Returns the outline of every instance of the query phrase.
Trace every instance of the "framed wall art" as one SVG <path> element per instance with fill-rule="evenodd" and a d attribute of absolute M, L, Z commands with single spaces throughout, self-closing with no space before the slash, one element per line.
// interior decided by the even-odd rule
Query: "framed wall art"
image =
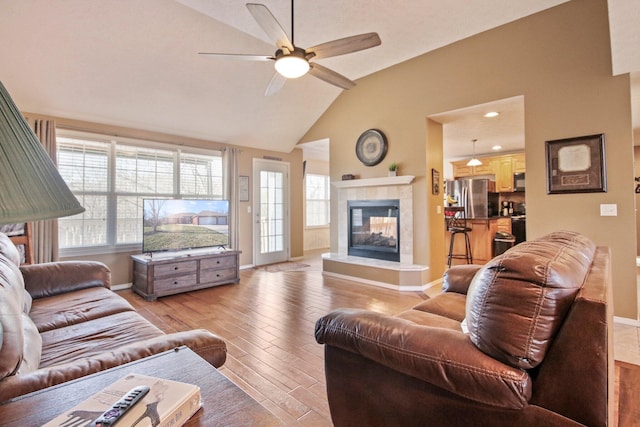
<path fill-rule="evenodd" d="M 596 135 L 583 136 L 557 140 L 546 141 L 547 194 L 599 192 L 606 192 L 605 143 L 604 134 L 594 134 Z"/>
<path fill-rule="evenodd" d="M 432 195 L 436 195 L 440 194 L 440 174 L 438 170 L 434 169 L 431 170 L 432 174 Z"/>
<path fill-rule="evenodd" d="M 247 202 L 250 200 L 249 185 L 249 177 L 247 176 L 239 176 L 238 185 L 239 197 L 239 201 L 242 202 Z"/>

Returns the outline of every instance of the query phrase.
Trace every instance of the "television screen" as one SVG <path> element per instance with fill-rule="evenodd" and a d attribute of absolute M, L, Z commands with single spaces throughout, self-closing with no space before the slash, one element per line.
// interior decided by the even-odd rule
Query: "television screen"
<path fill-rule="evenodd" d="M 219 246 L 227 246 L 229 241 L 229 228 L 228 224 L 229 204 L 228 200 L 176 199 L 143 199 L 143 252 L 167 251 Z"/>

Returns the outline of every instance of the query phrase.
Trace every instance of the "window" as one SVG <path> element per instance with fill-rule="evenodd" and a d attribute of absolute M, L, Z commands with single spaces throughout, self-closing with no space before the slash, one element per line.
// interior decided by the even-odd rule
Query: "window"
<path fill-rule="evenodd" d="M 307 174 L 305 180 L 306 208 L 306 226 L 327 226 L 330 222 L 330 185 L 329 176 L 323 175 Z"/>
<path fill-rule="evenodd" d="M 86 209 L 84 213 L 59 219 L 59 246 L 63 251 L 86 247 L 109 248 L 140 244 L 142 240 L 142 204 L 144 198 L 204 198 L 223 199 L 222 159 L 220 151 L 194 152 L 146 141 L 113 140 L 106 136 L 82 134 L 59 129 L 57 139 L 58 170 L 74 194 Z"/>

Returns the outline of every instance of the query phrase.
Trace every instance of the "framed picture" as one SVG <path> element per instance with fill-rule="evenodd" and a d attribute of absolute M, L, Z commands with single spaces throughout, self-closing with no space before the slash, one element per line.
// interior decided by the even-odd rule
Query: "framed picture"
<path fill-rule="evenodd" d="M 440 175 L 438 170 L 433 169 L 431 170 L 432 174 L 432 195 L 436 195 L 440 194 Z"/>
<path fill-rule="evenodd" d="M 249 177 L 247 176 L 239 176 L 238 186 L 239 196 L 239 201 L 242 202 L 248 202 L 249 200 Z"/>
<path fill-rule="evenodd" d="M 591 135 L 550 141 L 546 141 L 547 192 L 549 194 L 600 192 L 606 192 L 606 178 L 604 134 Z"/>

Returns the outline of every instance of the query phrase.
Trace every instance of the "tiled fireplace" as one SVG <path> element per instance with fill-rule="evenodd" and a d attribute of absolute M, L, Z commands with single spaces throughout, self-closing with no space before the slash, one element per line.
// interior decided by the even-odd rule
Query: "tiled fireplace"
<path fill-rule="evenodd" d="M 413 176 L 387 177 L 333 182 L 332 197 L 337 197 L 337 216 L 338 252 L 323 255 L 323 270 L 324 274 L 347 278 L 371 284 L 403 290 L 413 290 L 424 289 L 427 266 L 413 265 L 413 190 L 412 186 Z M 367 207 L 367 205 L 379 207 L 368 215 L 363 209 L 355 214 L 355 222 L 367 220 L 374 216 L 376 226 L 358 229 L 361 236 L 367 236 L 368 246 L 381 245 L 377 248 L 371 248 L 377 256 L 356 251 L 350 245 L 354 238 L 349 229 L 351 223 L 354 219 L 353 206 Z M 384 228 L 393 224 L 398 227 L 392 232 Z M 382 245 L 387 246 L 381 251 Z"/>

